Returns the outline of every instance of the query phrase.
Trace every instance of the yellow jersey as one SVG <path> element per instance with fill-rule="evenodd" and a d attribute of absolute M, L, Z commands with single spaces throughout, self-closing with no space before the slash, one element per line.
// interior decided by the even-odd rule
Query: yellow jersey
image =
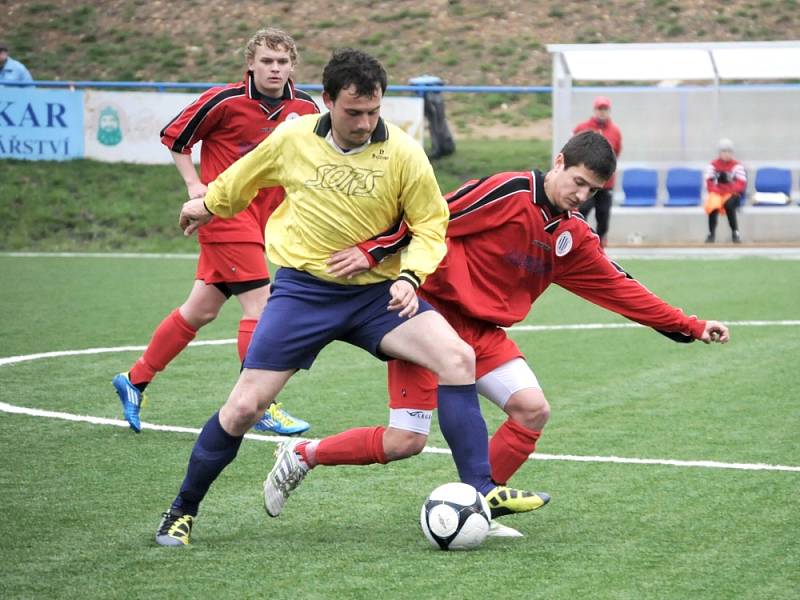
<path fill-rule="evenodd" d="M 401 129 L 380 119 L 369 143 L 359 151 L 344 154 L 327 140 L 331 130 L 331 117 L 327 115 L 305 115 L 283 123 L 256 148 L 230 166 L 209 187 L 205 200 L 208 210 L 221 217 L 231 217 L 246 208 L 261 187 L 283 186 L 286 193 L 284 201 L 271 216 L 266 227 L 267 255 L 274 264 L 304 271 L 324 280 L 347 284 L 368 284 L 397 278 L 401 271 L 411 273 L 420 285 L 434 270 L 446 253 L 445 237 L 449 214 L 429 162 L 421 146 Z M 390 256 L 371 270 L 348 279 L 333 277 L 326 272 L 326 261 L 336 252 L 356 245 L 388 229 L 403 218 L 409 226 L 413 239 L 402 253 Z"/>

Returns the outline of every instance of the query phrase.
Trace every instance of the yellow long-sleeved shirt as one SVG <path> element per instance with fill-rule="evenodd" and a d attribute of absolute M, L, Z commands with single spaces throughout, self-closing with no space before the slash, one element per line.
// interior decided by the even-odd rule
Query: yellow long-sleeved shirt
<path fill-rule="evenodd" d="M 369 284 L 396 278 L 401 271 L 410 271 L 421 282 L 434 271 L 446 253 L 445 236 L 448 219 L 448 209 L 439 189 L 429 162 L 421 147 L 401 129 L 380 120 L 367 148 L 351 155 L 338 152 L 325 140 L 330 128 L 330 115 L 308 115 L 283 123 L 255 149 L 229 167 L 209 186 L 205 201 L 209 210 L 220 217 L 230 217 L 244 209 L 262 187 L 283 186 L 286 198 L 269 219 L 266 230 L 267 255 L 274 264 L 305 271 L 321 279 L 347 284 Z M 326 262 L 333 253 L 365 241 L 397 223 L 402 217 L 407 222 L 413 239 L 403 253 L 388 258 L 369 271 L 348 279 L 333 277 L 326 272 Z"/>

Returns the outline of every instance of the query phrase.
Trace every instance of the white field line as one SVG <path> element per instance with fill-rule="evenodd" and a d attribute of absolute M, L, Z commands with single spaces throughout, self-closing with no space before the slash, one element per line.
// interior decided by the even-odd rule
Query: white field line
<path fill-rule="evenodd" d="M 683 461 L 667 459 L 651 459 L 599 456 L 553 455 L 534 453 L 528 458 L 538 460 L 557 460 L 577 462 L 590 462 L 672 466 L 748 470 L 762 470 L 800 472 L 800 466 L 741 463 L 728 463 L 713 461 Z M 107 425 L 127 428 L 128 424 L 125 420 L 112 419 L 22 407 L 0 402 L 0 411 L 9 413 L 57 419 L 101 425 Z M 78 350 L 57 351 L 0 358 L 0 366 L 15 364 L 38 359 L 144 350 L 146 346 L 125 346 L 106 348 L 93 348 Z M 633 323 L 609 324 L 596 323 L 592 324 L 579 324 L 530 326 L 520 325 L 509 328 L 511 332 L 515 332 L 632 328 L 642 326 Z M 168 432 L 199 434 L 200 429 L 147 423 L 142 422 L 143 429 Z M 729 322 L 733 326 L 800 326 L 800 321 L 784 321 L 747 321 Z M 268 436 L 247 433 L 244 438 L 276 443 L 290 438 L 280 436 Z M 191 342 L 191 346 L 221 345 L 237 343 L 234 338 Z M 450 454 L 450 450 L 426 446 L 423 452 L 438 454 Z"/>
<path fill-rule="evenodd" d="M 133 351 L 143 351 L 147 346 L 121 346 L 119 347 L 93 348 L 74 350 L 55 351 L 25 355 L 12 356 L 0 358 L 0 366 L 15 364 L 40 359 L 84 355 L 92 355 Z M 574 330 L 622 329 L 644 327 L 636 323 L 589 323 L 587 324 L 538 325 L 516 325 L 508 328 L 508 332 L 540 332 Z M 773 321 L 759 320 L 751 321 L 737 321 L 725 322 L 729 326 L 733 327 L 748 326 L 758 327 L 771 326 L 800 326 L 800 320 L 779 320 Z M 188 345 L 192 346 L 200 346 L 234 344 L 237 339 L 225 339 L 194 341 Z"/>
<path fill-rule="evenodd" d="M 679 467 L 692 467 L 757 471 L 771 471 L 800 472 L 800 466 L 775 465 L 771 464 L 731 463 L 701 460 L 687 461 L 664 459 L 649 459 L 606 456 L 553 455 L 540 453 L 530 454 L 529 459 L 538 460 L 603 463 L 674 466 Z M 0 402 L 0 411 L 8 413 L 87 423 L 95 425 L 106 425 L 127 428 L 128 424 L 123 420 L 105 418 L 21 407 Z M 199 434 L 201 429 L 187 427 L 166 425 L 142 422 L 142 431 L 154 431 L 180 433 Z M 315 438 L 305 438 L 265 435 L 247 433 L 244 437 L 255 441 L 277 443 L 291 439 L 307 439 L 311 440 Z M 450 449 L 426 446 L 423 451 L 427 453 L 451 455 Z"/>

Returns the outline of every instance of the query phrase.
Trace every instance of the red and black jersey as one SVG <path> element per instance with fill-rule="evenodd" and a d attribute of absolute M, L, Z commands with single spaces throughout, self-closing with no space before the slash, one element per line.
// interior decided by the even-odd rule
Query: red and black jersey
<path fill-rule="evenodd" d="M 704 332 L 705 323 L 664 302 L 607 257 L 597 236 L 578 213 L 557 211 L 544 192 L 544 177 L 539 171 L 502 173 L 480 180 L 470 181 L 446 197 L 451 213 L 448 229 L 448 253 L 435 273 L 428 278 L 422 288 L 422 293 L 468 316 L 501 326 L 509 326 L 524 320 L 533 304 L 552 282 L 593 303 L 662 332 L 678 334 L 668 336 L 683 341 L 682 334 L 697 338 Z M 385 234 L 359 246 L 375 259 L 375 246 L 395 247 L 407 233 L 400 228 L 394 235 Z"/>
<path fill-rule="evenodd" d="M 573 134 L 577 134 L 584 131 L 594 131 L 604 136 L 611 146 L 615 156 L 619 157 L 622 150 L 622 137 L 621 132 L 615 123 L 609 118 L 603 121 L 600 120 L 595 117 L 591 118 L 577 125 L 573 130 Z M 615 177 L 613 174 L 604 186 L 604 189 L 610 190 L 614 188 Z"/>
<path fill-rule="evenodd" d="M 209 89 L 177 115 L 161 132 L 161 142 L 173 151 L 189 155 L 194 144 L 202 140 L 200 159 L 200 180 L 207 185 L 232 164 L 258 145 L 283 121 L 307 114 L 319 113 L 319 109 L 308 94 L 295 88 L 291 80 L 285 86 L 282 98 L 276 103 L 260 94 L 255 85 L 252 72 L 248 72 L 242 82 Z M 214 218 L 199 229 L 199 241 L 204 243 L 215 242 L 253 242 L 264 243 L 264 227 L 269 216 L 283 198 L 283 188 L 277 187 L 262 190 L 246 210 L 231 219 Z"/>
<path fill-rule="evenodd" d="M 710 163 L 706 170 L 705 175 L 707 191 L 717 193 L 722 195 L 731 194 L 742 194 L 745 190 L 747 186 L 747 177 L 745 169 L 736 159 L 724 160 L 717 158 Z"/>

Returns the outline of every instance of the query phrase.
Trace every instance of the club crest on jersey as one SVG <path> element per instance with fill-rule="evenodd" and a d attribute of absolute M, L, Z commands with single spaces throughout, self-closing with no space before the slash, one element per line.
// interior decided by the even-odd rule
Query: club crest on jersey
<path fill-rule="evenodd" d="M 291 112 L 286 116 L 285 121 L 288 121 L 293 120 L 299 118 L 300 115 L 299 114 L 295 112 Z"/>
<path fill-rule="evenodd" d="M 555 246 L 555 253 L 557 257 L 562 257 L 569 253 L 572 248 L 573 242 L 571 233 L 567 231 L 560 234 L 557 239 Z"/>

